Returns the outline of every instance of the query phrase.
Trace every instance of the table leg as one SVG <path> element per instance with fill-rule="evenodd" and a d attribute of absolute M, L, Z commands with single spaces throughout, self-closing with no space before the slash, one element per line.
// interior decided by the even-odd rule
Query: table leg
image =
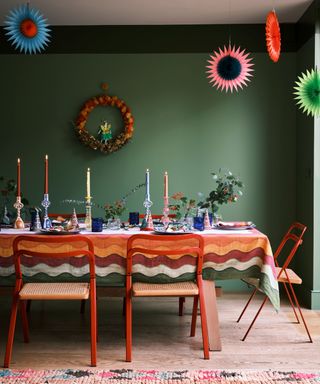
<path fill-rule="evenodd" d="M 216 296 L 215 285 L 214 281 L 208 280 L 203 280 L 203 290 L 206 310 L 208 330 L 209 340 L 209 349 L 212 351 L 220 351 L 222 350 L 220 334 L 218 312 L 217 307 Z"/>

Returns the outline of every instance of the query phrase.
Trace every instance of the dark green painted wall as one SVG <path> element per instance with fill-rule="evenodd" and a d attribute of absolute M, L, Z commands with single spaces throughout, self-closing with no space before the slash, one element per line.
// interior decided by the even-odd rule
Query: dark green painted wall
<path fill-rule="evenodd" d="M 277 243 L 295 216 L 296 203 L 296 111 L 291 90 L 296 76 L 296 53 L 283 53 L 278 64 L 272 63 L 265 53 L 253 53 L 255 68 L 254 77 L 248 87 L 238 93 L 230 94 L 221 93 L 210 87 L 204 73 L 208 54 L 59 54 L 29 56 L 21 55 L 1 55 L 0 91 L 2 104 L 0 139 L 2 158 L 0 175 L 15 176 L 16 157 L 22 158 L 22 189 L 34 205 L 40 203 L 43 191 L 43 156 L 48 152 L 50 163 L 50 197 L 53 210 L 71 210 L 72 206 L 62 205 L 61 201 L 66 198 L 83 199 L 85 192 L 85 171 L 88 166 L 92 169 L 92 193 L 95 202 L 102 203 L 114 200 L 122 196 L 131 188 L 144 180 L 144 172 L 148 166 L 151 170 L 151 193 L 154 204 L 153 213 L 159 213 L 162 207 L 162 177 L 164 169 L 169 172 L 170 192 L 182 191 L 195 198 L 198 191 L 208 192 L 213 185 L 209 172 L 225 166 L 240 176 L 246 185 L 244 195 L 237 203 L 223 208 L 221 212 L 225 219 L 253 220 L 261 230 L 268 234 L 273 244 Z M 82 145 L 74 135 L 72 125 L 84 100 L 100 93 L 99 87 L 102 80 L 110 84 L 110 94 L 119 95 L 131 108 L 135 118 L 135 134 L 131 143 L 112 155 L 105 156 Z M 142 211 L 143 191 L 139 191 L 128 200 L 128 208 Z M 100 119 L 110 115 L 101 108 L 93 113 L 90 128 L 94 132 L 98 127 Z"/>

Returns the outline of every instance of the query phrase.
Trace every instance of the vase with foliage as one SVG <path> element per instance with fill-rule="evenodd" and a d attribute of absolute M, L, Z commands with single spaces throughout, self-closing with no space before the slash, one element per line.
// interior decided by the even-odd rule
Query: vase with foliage
<path fill-rule="evenodd" d="M 242 188 L 243 190 L 244 185 L 242 181 L 230 171 L 223 172 L 220 168 L 218 173 L 214 172 L 211 173 L 216 188 L 209 192 L 208 196 L 202 201 L 198 203 L 199 208 L 209 208 L 213 215 L 215 221 L 219 215 L 218 214 L 219 207 L 224 204 L 233 203 L 237 201 L 239 197 L 243 195 Z"/>
<path fill-rule="evenodd" d="M 10 224 L 15 221 L 16 214 L 16 210 L 12 207 L 16 199 L 17 189 L 17 182 L 13 179 L 8 179 L 0 175 L 0 186 L 1 198 L 0 215 L 1 213 L 0 220 L 1 224 Z M 22 215 L 24 219 L 29 205 L 29 201 L 24 197 L 22 195 L 21 201 L 24 205 L 24 207 L 21 211 L 21 215 Z"/>

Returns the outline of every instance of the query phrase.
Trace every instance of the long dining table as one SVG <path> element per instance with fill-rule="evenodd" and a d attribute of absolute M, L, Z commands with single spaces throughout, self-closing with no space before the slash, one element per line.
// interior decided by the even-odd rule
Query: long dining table
<path fill-rule="evenodd" d="M 221 343 L 218 312 L 216 302 L 215 280 L 220 280 L 249 278 L 258 286 L 259 290 L 267 295 L 275 310 L 279 310 L 279 293 L 272 250 L 267 236 L 256 229 L 240 230 L 229 230 L 213 229 L 196 233 L 203 235 L 205 244 L 204 251 L 203 276 L 204 282 L 204 294 L 206 306 L 209 338 L 210 350 L 222 350 Z M 127 240 L 131 235 L 141 232 L 137 230 L 105 230 L 101 232 L 82 231 L 81 234 L 88 236 L 93 241 L 96 259 L 96 274 L 98 286 L 123 286 L 125 280 L 126 252 Z M 24 257 L 21 259 L 23 276 L 25 281 L 58 281 L 76 281 L 87 276 L 89 270 L 86 258 L 71 258 L 67 261 L 56 259 L 39 260 L 35 257 Z M 175 282 L 193 278 L 194 264 L 194 258 L 189 255 L 184 255 L 177 261 L 169 256 L 163 257 L 157 261 L 143 254 L 133 267 L 133 279 L 139 275 L 139 280 L 156 283 Z M 4 229 L 0 230 L 0 286 L 13 285 L 14 279 L 14 261 L 12 245 L 15 237 L 22 234 L 36 234 L 27 230 Z M 68 236 L 65 236 L 65 247 L 68 248 Z M 42 247 L 56 246 L 44 243 Z"/>

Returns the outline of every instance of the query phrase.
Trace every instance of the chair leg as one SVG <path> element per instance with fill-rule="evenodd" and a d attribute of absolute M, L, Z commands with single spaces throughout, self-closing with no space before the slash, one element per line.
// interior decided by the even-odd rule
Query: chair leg
<path fill-rule="evenodd" d="M 240 322 L 241 319 L 246 310 L 249 305 L 251 301 L 255 295 L 257 291 L 257 288 L 255 288 L 248 300 L 238 319 L 237 318 L 237 322 Z"/>
<path fill-rule="evenodd" d="M 28 314 L 30 312 L 31 306 L 32 301 L 31 300 L 27 300 L 26 311 Z"/>
<path fill-rule="evenodd" d="M 26 306 L 24 301 L 19 301 L 20 312 L 22 321 L 22 325 L 24 338 L 24 342 L 27 343 L 29 342 L 29 331 L 28 320 L 26 310 Z"/>
<path fill-rule="evenodd" d="M 91 334 L 91 365 L 92 367 L 96 367 L 97 363 L 97 309 L 96 294 L 95 290 L 91 293 L 90 298 L 90 328 Z"/>
<path fill-rule="evenodd" d="M 184 306 L 185 301 L 185 297 L 179 297 L 179 316 L 183 316 Z"/>
<path fill-rule="evenodd" d="M 80 311 L 81 314 L 84 314 L 85 312 L 86 300 L 81 300 Z"/>
<path fill-rule="evenodd" d="M 268 298 L 266 295 L 261 305 L 256 314 L 249 327 L 242 340 L 243 341 L 245 341 L 246 338 L 255 322 L 260 313 Z"/>
<path fill-rule="evenodd" d="M 122 316 L 125 316 L 126 312 L 126 297 L 123 297 L 123 301 L 122 312 Z"/>
<path fill-rule="evenodd" d="M 291 306 L 293 310 L 294 314 L 298 324 L 300 324 L 300 321 L 296 312 L 296 310 L 293 302 L 289 291 L 287 287 L 287 284 L 285 283 L 283 283 L 287 295 Z"/>
<path fill-rule="evenodd" d="M 198 310 L 198 304 L 199 298 L 198 296 L 194 296 L 193 307 L 192 313 L 192 317 L 191 328 L 190 337 L 194 337 L 195 335 L 196 330 L 196 326 Z"/>
<path fill-rule="evenodd" d="M 209 348 L 209 341 L 208 334 L 207 319 L 206 314 L 205 305 L 202 287 L 199 290 L 200 311 L 201 322 L 202 336 L 203 341 L 204 359 L 210 359 Z"/>
<path fill-rule="evenodd" d="M 132 300 L 131 295 L 127 293 L 126 300 L 126 351 L 126 362 L 131 362 L 132 360 Z"/>
<path fill-rule="evenodd" d="M 301 309 L 300 305 L 296 296 L 295 292 L 291 283 L 290 282 L 288 283 L 293 297 L 299 312 L 300 316 L 302 320 L 306 331 L 310 342 L 313 343 L 313 341 L 311 337 L 310 333 L 303 315 Z"/>
<path fill-rule="evenodd" d="M 9 328 L 8 335 L 6 350 L 4 360 L 4 368 L 9 368 L 11 360 L 13 344 L 15 331 L 16 321 L 18 308 L 19 300 L 18 293 L 15 293 L 14 295 L 11 312 Z"/>

